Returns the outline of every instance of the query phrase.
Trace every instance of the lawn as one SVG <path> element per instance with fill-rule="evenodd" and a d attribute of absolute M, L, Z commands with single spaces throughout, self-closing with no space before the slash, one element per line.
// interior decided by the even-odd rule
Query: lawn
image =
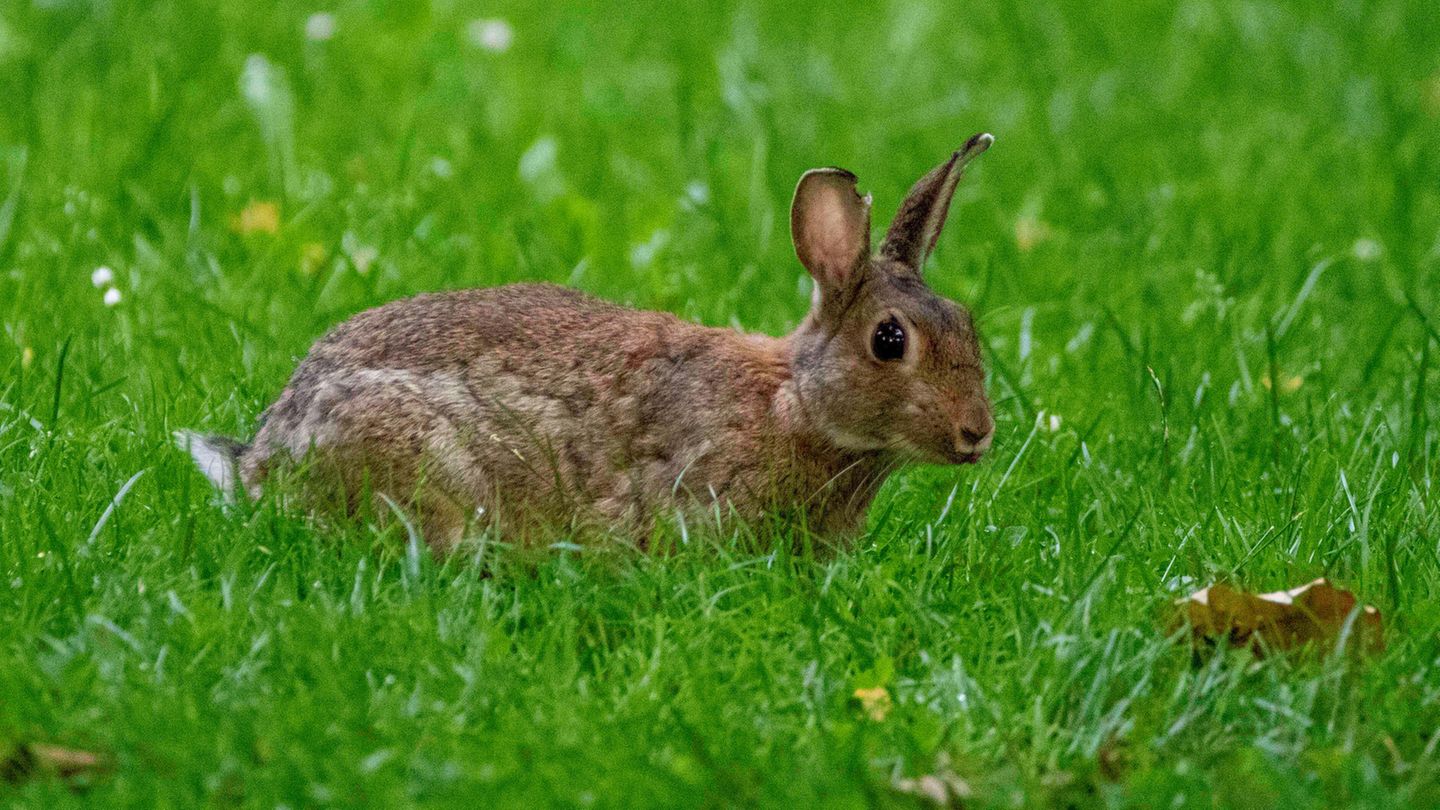
<path fill-rule="evenodd" d="M 1425 0 L 970 3 L 463 4 L 5 0 L 0 9 L 0 756 L 41 743 L 98 753 L 104 766 L 70 780 L 5 771 L 0 800 L 22 806 L 908 806 L 896 781 L 950 771 L 969 785 L 968 806 L 1424 807 L 1440 799 L 1440 105 L 1440 14 Z M 801 171 L 824 164 L 853 169 L 884 225 L 909 183 L 980 129 L 997 137 L 963 182 L 928 274 L 934 288 L 973 307 L 982 330 L 998 424 L 994 452 L 978 467 L 910 467 L 887 483 L 855 548 L 817 555 L 805 543 L 697 536 L 664 555 L 558 537 L 549 549 L 490 545 L 482 561 L 412 555 L 395 527 L 318 527 L 267 498 L 226 510 L 169 435 L 183 427 L 247 437 L 311 342 L 350 313 L 419 291 L 545 279 L 711 324 L 780 334 L 805 314 L 810 285 L 788 242 L 788 200 Z M 1385 651 L 1258 656 L 1239 648 L 1192 655 L 1164 621 L 1169 602 L 1215 580 L 1270 591 L 1323 575 L 1385 614 Z M 866 708 L 853 693 L 878 686 L 892 705 Z"/>

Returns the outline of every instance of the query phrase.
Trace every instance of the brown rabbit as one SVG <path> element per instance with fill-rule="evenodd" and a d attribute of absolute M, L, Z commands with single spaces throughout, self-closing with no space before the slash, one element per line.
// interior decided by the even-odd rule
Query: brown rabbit
<path fill-rule="evenodd" d="M 790 222 L 797 256 L 816 282 L 811 311 L 791 336 L 777 338 L 691 324 L 666 313 L 634 311 L 552 285 L 532 284 L 415 296 L 355 315 L 314 345 L 248 445 L 184 431 L 176 435 L 213 483 L 229 496 L 240 486 L 253 498 L 269 475 L 288 469 L 304 471 L 300 489 L 312 502 L 354 511 L 373 496 L 410 517 L 433 549 L 452 550 L 470 528 L 482 525 L 519 535 L 585 524 L 632 533 L 642 544 L 658 518 L 726 515 L 750 521 L 779 511 L 826 539 L 862 528 L 865 511 L 885 477 L 903 460 L 973 463 L 989 448 L 994 427 L 975 328 L 967 310 L 931 292 L 920 274 L 944 224 L 953 192 L 967 163 L 993 143 L 990 134 L 978 134 L 911 188 L 876 254 L 870 251 L 870 200 L 855 193 L 856 176 L 839 168 L 811 169 L 797 183 Z"/>

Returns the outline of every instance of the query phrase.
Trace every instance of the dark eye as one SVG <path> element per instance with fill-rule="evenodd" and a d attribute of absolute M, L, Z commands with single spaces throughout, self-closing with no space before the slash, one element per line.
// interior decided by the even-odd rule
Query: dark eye
<path fill-rule="evenodd" d="M 876 359 L 883 361 L 899 360 L 904 357 L 906 344 L 906 332 L 895 317 L 892 316 L 877 326 L 872 337 L 872 351 Z"/>

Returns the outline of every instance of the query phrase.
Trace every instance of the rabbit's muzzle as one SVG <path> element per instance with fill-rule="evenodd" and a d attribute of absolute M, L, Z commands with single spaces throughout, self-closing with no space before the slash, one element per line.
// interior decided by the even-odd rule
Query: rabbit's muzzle
<path fill-rule="evenodd" d="M 994 430 L 994 421 L 987 407 L 977 407 L 971 409 L 957 425 L 953 448 L 949 454 L 955 463 L 969 464 L 979 461 L 992 445 Z"/>

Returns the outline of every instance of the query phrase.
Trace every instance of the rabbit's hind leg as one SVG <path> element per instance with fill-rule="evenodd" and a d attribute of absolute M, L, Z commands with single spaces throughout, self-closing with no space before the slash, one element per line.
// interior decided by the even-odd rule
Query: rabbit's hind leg
<path fill-rule="evenodd" d="M 463 537 L 483 486 L 480 468 L 464 437 L 437 404 L 432 394 L 415 385 L 354 377 L 319 386 L 309 411 L 294 427 L 286 444 L 308 448 L 306 486 L 319 502 L 338 495 L 344 510 L 352 514 L 366 506 L 373 508 L 378 519 L 387 520 L 397 507 L 438 554 L 454 550 Z"/>
<path fill-rule="evenodd" d="M 405 526 L 407 532 L 414 529 L 426 545 L 436 554 L 445 555 L 456 551 L 464 540 L 470 527 L 469 512 L 453 498 L 433 488 L 427 488 L 422 484 L 418 490 L 408 497 L 396 498 L 383 491 L 375 491 L 373 508 L 383 526 L 388 522 L 387 517 L 398 518 Z"/>

